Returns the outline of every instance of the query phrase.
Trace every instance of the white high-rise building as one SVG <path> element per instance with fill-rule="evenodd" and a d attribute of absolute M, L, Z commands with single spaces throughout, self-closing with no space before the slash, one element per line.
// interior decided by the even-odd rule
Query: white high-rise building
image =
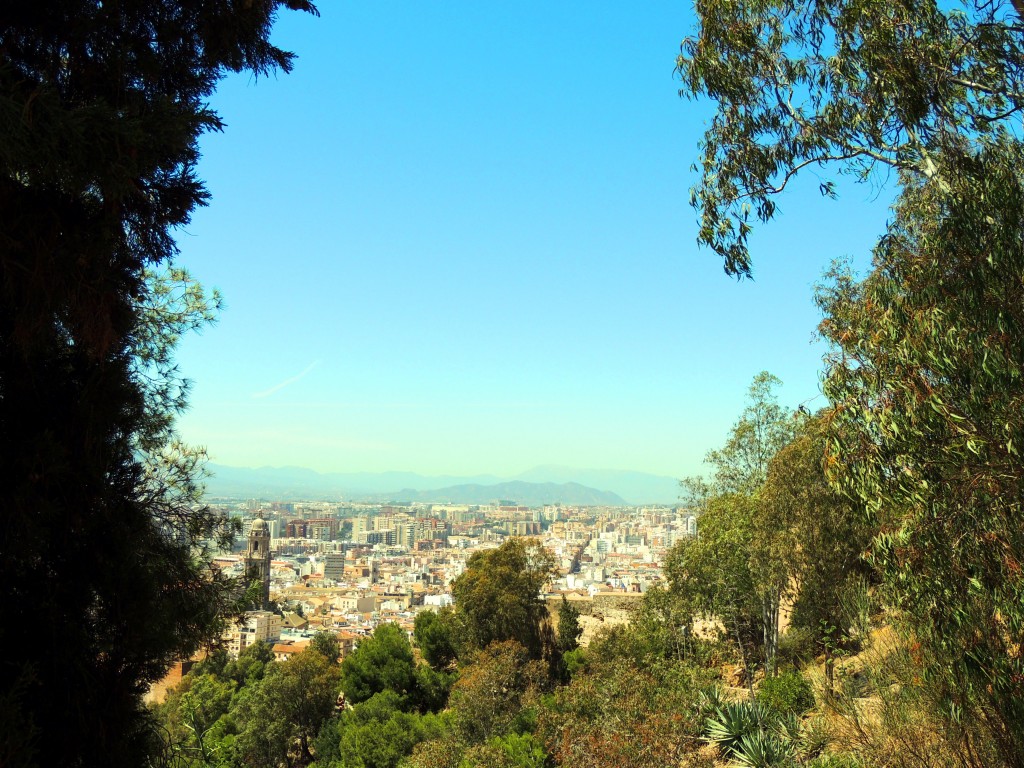
<path fill-rule="evenodd" d="M 258 641 L 272 643 L 280 638 L 282 626 L 281 617 L 269 611 L 251 611 L 244 614 L 241 620 L 224 633 L 223 638 L 227 652 L 233 658 L 237 658 L 244 650 Z"/>

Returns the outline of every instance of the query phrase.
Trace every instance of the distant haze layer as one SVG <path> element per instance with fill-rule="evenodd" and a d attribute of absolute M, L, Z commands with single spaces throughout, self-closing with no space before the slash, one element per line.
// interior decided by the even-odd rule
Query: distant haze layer
<path fill-rule="evenodd" d="M 247 498 L 363 499 L 377 501 L 428 501 L 460 503 L 485 503 L 494 499 L 504 498 L 531 505 L 550 503 L 605 505 L 638 504 L 670 504 L 678 501 L 678 481 L 674 478 L 632 471 L 577 469 L 561 466 L 538 466 L 512 478 L 490 475 L 466 476 L 425 476 L 411 472 L 353 473 L 321 473 L 301 467 L 280 467 L 242 468 L 210 463 L 211 476 L 207 483 L 207 495 Z"/>

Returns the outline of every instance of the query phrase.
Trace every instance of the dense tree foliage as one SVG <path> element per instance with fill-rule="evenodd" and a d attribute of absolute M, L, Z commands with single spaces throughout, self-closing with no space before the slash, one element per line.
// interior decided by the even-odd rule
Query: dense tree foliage
<path fill-rule="evenodd" d="M 578 768 L 661 768 L 668 765 L 679 765 L 682 756 L 699 745 L 697 738 L 700 716 L 697 704 L 701 690 L 711 682 L 712 674 L 672 664 L 638 668 L 624 658 L 596 664 L 586 675 L 576 676 L 569 685 L 558 690 L 540 713 L 539 734 L 558 764 Z"/>
<path fill-rule="evenodd" d="M 196 666 L 153 712 L 164 733 L 166 763 L 183 768 L 257 766 L 265 768 L 293 768 L 310 765 L 394 768 L 420 741 L 441 738 L 452 730 L 448 716 L 433 714 L 445 707 L 452 679 L 422 663 L 413 667 L 409 642 L 397 626 L 383 624 L 340 666 L 333 657 L 333 647 L 326 637 L 287 661 L 275 661 L 266 644 L 257 643 L 245 650 L 236 661 L 212 658 Z M 349 705 L 343 712 L 337 707 L 342 685 L 350 687 Z"/>
<path fill-rule="evenodd" d="M 552 556 L 536 540 L 512 538 L 494 550 L 477 552 L 469 558 L 465 571 L 451 584 L 461 628 L 471 648 L 482 649 L 496 641 L 514 640 L 520 642 L 537 659 L 552 645 L 546 607 L 540 598 L 540 591 L 550 578 L 554 563 Z"/>
<path fill-rule="evenodd" d="M 411 755 L 403 764 L 403 768 L 460 768 L 466 746 L 454 739 L 432 739 L 421 743 L 415 746 Z"/>
<path fill-rule="evenodd" d="M 529 733 L 518 734 L 511 733 L 504 736 L 494 737 L 485 743 L 468 748 L 459 764 L 459 768 L 552 768 L 552 760 L 536 737 Z"/>
<path fill-rule="evenodd" d="M 317 766 L 335 766 L 349 768 L 395 768 L 403 758 L 409 755 L 418 743 L 441 736 L 449 730 L 445 717 L 432 714 L 421 715 L 404 710 L 403 696 L 391 690 L 384 690 L 340 716 L 325 727 L 317 740 Z"/>
<path fill-rule="evenodd" d="M 706 642 L 695 633 L 696 619 L 701 610 L 694 594 L 657 585 L 651 587 L 646 591 L 640 604 L 632 611 L 629 629 L 611 627 L 598 634 L 588 648 L 586 658 L 594 656 L 602 658 L 627 658 L 639 667 L 663 660 L 694 659 L 704 653 Z"/>
<path fill-rule="evenodd" d="M 836 345 L 824 386 L 836 405 L 830 457 L 832 474 L 848 492 L 863 501 L 879 530 L 871 553 L 882 574 L 887 598 L 900 609 L 911 631 L 928 645 L 929 673 L 943 679 L 948 692 L 944 706 L 952 717 L 967 713 L 988 725 L 1011 765 L 1024 753 L 1024 664 L 1019 650 L 1024 644 L 1024 532 L 1021 527 L 1024 468 L 1019 447 L 1024 437 L 1022 373 L 1024 369 L 1024 316 L 1021 301 L 1024 270 L 1024 186 L 1020 173 L 1024 150 L 1018 142 L 1003 141 L 988 148 L 972 174 L 953 173 L 905 191 L 889 232 L 875 251 L 875 271 L 860 285 L 841 274 L 820 296 L 827 313 L 822 332 Z"/>
<path fill-rule="evenodd" d="M 672 595 L 686 608 L 685 614 L 702 616 L 709 622 L 721 621 L 725 638 L 734 643 L 745 668 L 750 670 L 755 660 L 752 656 L 762 651 L 765 630 L 758 593 L 750 566 L 750 555 L 753 538 L 751 519 L 755 511 L 750 498 L 736 493 L 713 497 L 706 502 L 698 524 L 700 533 L 698 537 L 681 541 L 670 552 L 665 565 Z"/>
<path fill-rule="evenodd" d="M 580 616 L 579 610 L 569 602 L 563 593 L 558 615 L 559 614 L 557 634 L 558 647 L 562 653 L 573 651 L 579 647 L 579 639 L 582 634 L 583 630 L 579 620 Z"/>
<path fill-rule="evenodd" d="M 834 654 L 849 647 L 859 617 L 852 615 L 859 595 L 874 576 L 864 557 L 873 530 L 860 505 L 839 493 L 829 483 L 825 474 L 826 442 L 825 422 L 832 414 L 827 412 L 804 423 L 798 436 L 775 456 L 771 463 L 762 495 L 768 505 L 776 511 L 775 524 L 785 527 L 791 551 L 778 559 L 787 566 L 793 601 L 791 624 L 806 631 L 815 643 L 815 651 L 825 654 L 827 679 L 832 680 Z"/>
<path fill-rule="evenodd" d="M 551 685 L 546 663 L 532 658 L 526 648 L 515 640 L 493 643 L 462 668 L 460 677 L 452 690 L 448 713 L 451 728 L 448 733 L 417 746 L 409 765 L 436 768 L 484 765 L 505 766 L 530 766 L 547 760 L 543 748 L 530 738 L 536 723 L 536 707 L 540 694 Z"/>
<path fill-rule="evenodd" d="M 309 647 L 316 651 L 332 664 L 339 662 L 341 654 L 340 643 L 335 635 L 326 631 L 320 631 L 315 634 L 312 639 Z"/>
<path fill-rule="evenodd" d="M 261 641 L 256 641 L 243 650 L 237 659 L 228 660 L 225 658 L 219 672 L 213 669 L 214 673 L 234 680 L 238 686 L 244 686 L 262 680 L 266 673 L 268 665 L 275 659 L 272 647 L 268 643 Z"/>
<path fill-rule="evenodd" d="M 703 140 L 700 163 L 703 176 L 691 196 L 701 218 L 699 240 L 723 256 L 729 274 L 750 275 L 751 261 L 747 243 L 753 217 L 768 222 L 776 213 L 775 198 L 802 168 L 813 167 L 818 175 L 831 169 L 865 178 L 878 166 L 897 169 L 907 180 L 940 179 L 969 169 L 977 152 L 1006 130 L 1006 122 L 1024 107 L 1024 39 L 1019 12 L 1004 1 L 959 0 L 951 3 L 868 0 L 830 0 L 816 4 L 780 0 L 747 5 L 726 0 L 706 0 L 698 5 L 698 34 L 684 40 L 677 64 L 683 84 L 681 93 L 690 98 L 711 97 L 718 107 Z M 822 181 L 821 192 L 832 195 L 833 183 Z"/>
<path fill-rule="evenodd" d="M 673 592 L 696 613 L 723 620 L 747 666 L 747 645 L 759 629 L 766 670 L 774 674 L 779 635 L 781 602 L 791 586 L 789 560 L 793 554 L 793 545 L 779 507 L 764 490 L 772 459 L 793 437 L 796 423 L 794 415 L 778 404 L 774 391 L 780 380 L 764 371 L 751 383 L 747 405 L 722 448 L 708 453 L 706 460 L 715 470 L 709 481 L 694 478 L 683 483 L 690 501 L 698 513 L 700 535 L 696 540 L 683 539 L 669 555 L 666 566 Z"/>
<path fill-rule="evenodd" d="M 171 419 L 183 404 L 184 385 L 174 374 L 171 350 L 177 335 L 203 320 L 213 305 L 185 275 L 169 267 L 175 253 L 174 232 L 208 196 L 196 174 L 199 134 L 223 127 L 206 102 L 219 78 L 228 71 L 290 70 L 292 56 L 267 40 L 279 7 L 314 10 L 308 0 L 212 3 L 154 0 L 126 3 L 60 1 L 6 4 L 0 28 L 0 463 L 5 469 L 5 522 L 0 543 L 0 577 L 11 600 L 0 630 L 3 688 L 0 695 L 0 763 L 60 765 L 140 765 L 154 743 L 140 704 L 147 684 L 160 678 L 174 657 L 190 655 L 229 606 L 222 578 L 204 567 L 199 543 L 232 534 L 220 518 L 197 506 L 196 455 L 176 444 Z M 24 643 L 23 626 L 46 626 L 30 643 Z"/>
<path fill-rule="evenodd" d="M 309 648 L 287 661 L 270 665 L 266 676 L 259 685 L 247 687 L 242 693 L 236 705 L 236 713 L 239 729 L 235 752 L 244 765 L 271 768 L 281 765 L 306 764 L 312 760 L 311 743 L 333 712 L 340 686 L 339 668 L 315 649 Z"/>
<path fill-rule="evenodd" d="M 229 714 L 231 702 L 236 690 L 236 682 L 213 674 L 193 673 L 185 678 L 182 685 L 170 694 L 160 709 L 168 743 L 175 762 L 190 766 L 216 766 L 229 764 L 232 725 Z"/>
<path fill-rule="evenodd" d="M 432 611 L 422 611 L 416 615 L 414 626 L 414 638 L 425 660 L 436 670 L 441 671 L 446 670 L 454 664 L 458 655 L 456 638 L 457 630 L 452 608 L 445 608 L 436 613 Z"/>
<path fill-rule="evenodd" d="M 367 700 L 376 694 L 388 690 L 408 699 L 414 698 L 416 681 L 412 648 L 403 630 L 397 624 L 385 623 L 378 626 L 371 636 L 361 640 L 354 652 L 347 656 L 342 663 L 342 685 L 347 701 L 354 704 Z"/>
<path fill-rule="evenodd" d="M 699 5 L 700 34 L 684 43 L 679 65 L 686 94 L 715 98 L 718 112 L 705 138 L 702 179 L 693 196 L 703 218 L 700 239 L 723 255 L 728 271 L 745 275 L 750 269 L 747 237 L 751 215 L 767 221 L 774 213 L 773 197 L 800 168 L 813 165 L 866 176 L 878 165 L 893 167 L 900 191 L 891 222 L 875 248 L 873 270 L 862 282 L 840 267 L 820 292 L 823 336 L 832 344 L 824 388 L 834 408 L 828 419 L 827 473 L 867 513 L 868 525 L 878 531 L 869 549 L 898 625 L 909 634 L 920 690 L 930 690 L 948 741 L 965 764 L 983 765 L 990 744 L 1006 765 L 1020 765 L 1024 752 L 1023 667 L 1024 628 L 1020 491 L 1024 468 L 1020 460 L 1022 333 L 1021 303 L 1024 193 L 1019 115 L 1024 102 L 1024 32 L 1020 5 L 1003 2 L 906 3 L 848 0 L 811 4 L 772 2 L 752 5 L 713 0 Z"/>
<path fill-rule="evenodd" d="M 164 763 L 184 768 L 226 768 L 240 765 L 272 767 L 308 764 L 312 757 L 311 742 L 333 712 L 340 686 L 340 669 L 312 647 L 285 662 L 276 662 L 266 643 L 254 643 L 235 660 L 212 659 L 197 665 L 153 712 L 157 722 L 163 726 Z"/>
<path fill-rule="evenodd" d="M 477 744 L 485 742 L 493 737 L 524 730 L 523 709 L 550 683 L 546 668 L 541 662 L 531 659 L 527 649 L 516 641 L 509 640 L 491 644 L 464 671 L 452 691 L 451 701 L 456 731 L 465 744 Z"/>

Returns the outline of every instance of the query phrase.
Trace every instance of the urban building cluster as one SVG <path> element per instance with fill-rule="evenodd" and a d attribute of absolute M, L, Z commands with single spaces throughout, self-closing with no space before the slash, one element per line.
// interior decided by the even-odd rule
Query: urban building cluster
<path fill-rule="evenodd" d="M 436 610 L 452 603 L 451 584 L 464 570 L 468 559 L 479 550 L 497 547 L 509 537 L 534 537 L 553 554 L 557 569 L 541 598 L 560 601 L 563 594 L 582 610 L 585 639 L 604 622 L 627 617 L 629 603 L 661 580 L 664 555 L 680 538 L 696 534 L 696 518 L 679 507 L 571 507 L 558 505 L 530 508 L 503 499 L 490 505 L 415 504 L 403 505 L 344 504 L 321 502 L 266 502 L 253 500 L 220 504 L 224 514 L 241 518 L 244 532 L 234 551 L 220 555 L 214 563 L 226 572 L 259 581 L 258 604 L 222 638 L 229 655 L 236 656 L 257 640 L 270 643 L 279 659 L 301 650 L 318 630 L 334 633 L 344 654 L 382 622 L 395 622 L 411 634 L 417 611 Z"/>

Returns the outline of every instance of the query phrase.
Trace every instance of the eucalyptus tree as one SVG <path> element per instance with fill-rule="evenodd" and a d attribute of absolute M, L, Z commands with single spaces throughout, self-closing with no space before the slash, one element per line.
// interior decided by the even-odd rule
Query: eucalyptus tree
<path fill-rule="evenodd" d="M 699 534 L 696 538 L 683 539 L 670 550 L 665 565 L 671 593 L 682 606 L 682 613 L 721 622 L 727 639 L 734 642 L 747 676 L 747 684 L 752 684 L 753 652 L 764 650 L 766 634 L 765 618 L 750 564 L 752 537 L 751 519 L 754 513 L 751 497 L 738 494 L 722 494 L 707 499 L 698 525 Z"/>
<path fill-rule="evenodd" d="M 232 715 L 239 729 L 234 749 L 240 764 L 257 768 L 277 768 L 281 766 L 305 766 L 313 761 L 312 744 L 322 728 L 334 714 L 339 691 L 342 686 L 342 669 L 332 660 L 325 657 L 317 647 L 311 646 L 286 661 L 269 663 L 264 679 L 242 689 L 233 704 Z"/>
<path fill-rule="evenodd" d="M 777 452 L 793 438 L 796 422 L 793 413 L 779 403 L 775 390 L 783 383 L 778 378 L 765 370 L 754 377 L 748 390 L 744 409 L 731 429 L 724 445 L 709 452 L 704 459 L 713 471 L 708 481 L 685 481 L 691 488 L 703 486 L 703 491 L 693 499 L 699 506 L 701 494 L 739 494 L 752 496 L 759 492 L 767 478 L 770 465 Z"/>
<path fill-rule="evenodd" d="M 701 143 L 700 178 L 690 197 L 700 216 L 699 242 L 719 253 L 729 274 L 750 276 L 752 263 L 747 241 L 753 222 L 773 219 L 777 198 L 799 172 L 810 167 L 820 179 L 822 194 L 834 196 L 834 181 L 827 174 L 850 174 L 865 180 L 877 169 L 893 169 L 904 184 L 944 178 L 952 173 L 977 171 L 971 159 L 998 137 L 1017 130 L 1010 123 L 1024 107 L 1024 32 L 1020 8 L 1003 0 L 955 0 L 949 3 L 854 0 L 735 2 L 731 0 L 704 0 L 697 4 L 697 33 L 683 41 L 677 63 L 683 97 L 712 99 L 718 107 Z"/>
<path fill-rule="evenodd" d="M 721 255 L 730 274 L 750 275 L 748 236 L 754 219 L 771 220 L 778 195 L 803 168 L 868 178 L 875 169 L 891 169 L 899 194 L 892 219 L 875 248 L 873 271 L 863 280 L 837 267 L 819 292 L 823 335 L 831 344 L 824 388 L 833 405 L 826 468 L 833 482 L 862 505 L 878 533 L 869 549 L 896 615 L 920 645 L 918 679 L 934 688 L 951 732 L 965 743 L 964 754 L 977 754 L 970 739 L 991 738 L 1007 765 L 1024 765 L 1024 599 L 1024 539 L 1021 532 L 1024 465 L 1020 458 L 1024 393 L 1024 287 L 1024 191 L 1020 119 L 1024 98 L 1024 27 L 1018 2 L 965 0 L 950 3 L 862 0 L 744 3 L 710 0 L 698 4 L 699 33 L 683 43 L 678 65 L 685 95 L 715 99 L 718 108 L 702 145 L 702 177 L 691 198 L 701 217 L 700 240 Z M 832 195 L 832 180 L 824 180 L 821 191 Z"/>
<path fill-rule="evenodd" d="M 827 462 L 835 483 L 864 506 L 877 533 L 869 551 L 883 579 L 884 594 L 900 621 L 923 647 L 921 679 L 936 687 L 941 710 L 952 723 L 975 722 L 996 742 L 1008 765 L 1024 765 L 1024 542 L 1024 462 L 1019 451 L 1024 437 L 1024 279 L 1024 149 L 1017 141 L 1004 141 L 978 158 L 978 174 L 948 176 L 941 189 L 934 179 L 904 193 L 889 233 L 875 250 L 875 270 L 860 284 L 841 271 L 818 296 L 826 313 L 821 330 L 833 345 L 824 389 L 836 406 Z"/>
<path fill-rule="evenodd" d="M 793 598 L 792 625 L 810 633 L 816 644 L 816 650 L 824 655 L 827 680 L 832 684 L 835 655 L 853 640 L 855 632 L 862 629 L 860 617 L 851 615 L 851 608 L 873 574 L 864 557 L 873 531 L 861 506 L 829 484 L 825 469 L 827 450 L 826 426 L 833 412 L 825 411 L 804 422 L 797 436 L 774 457 L 761 497 L 777 512 L 773 524 L 785 527 L 787 533 L 782 538 L 792 550 L 780 561 L 785 563 Z"/>
<path fill-rule="evenodd" d="M 736 641 L 746 663 L 751 630 L 759 630 L 766 669 L 769 674 L 775 674 L 782 601 L 790 586 L 788 559 L 794 554 L 787 528 L 780 519 L 780 510 L 763 492 L 773 458 L 793 437 L 797 422 L 794 415 L 778 403 L 774 390 L 781 382 L 766 371 L 755 376 L 748 393 L 748 402 L 722 448 L 709 452 L 705 460 L 713 469 L 712 477 L 683 480 L 690 502 L 698 512 L 698 539 L 681 541 L 671 553 L 667 567 L 673 592 L 684 601 L 692 600 L 691 611 L 721 618 Z"/>

